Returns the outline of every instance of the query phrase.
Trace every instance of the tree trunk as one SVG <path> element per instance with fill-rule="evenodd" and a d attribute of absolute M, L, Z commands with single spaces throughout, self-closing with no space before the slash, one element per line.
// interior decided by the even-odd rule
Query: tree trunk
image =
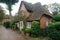
<path fill-rule="evenodd" d="M 9 11 L 10 19 L 11 22 L 12 20 L 12 18 L 11 11 Z"/>
<path fill-rule="evenodd" d="M 8 7 L 10 18 L 12 22 L 12 18 L 11 9 L 12 11 L 11 5 L 13 4 L 9 3 L 11 4 L 8 4 Z"/>

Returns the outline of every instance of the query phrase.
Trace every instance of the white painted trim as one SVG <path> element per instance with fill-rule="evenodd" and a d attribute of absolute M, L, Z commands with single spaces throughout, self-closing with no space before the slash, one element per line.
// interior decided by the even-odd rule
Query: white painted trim
<path fill-rule="evenodd" d="M 31 22 L 27 22 L 26 24 L 27 28 L 31 28 Z"/>
<path fill-rule="evenodd" d="M 48 26 L 48 21 L 46 21 L 46 26 Z"/>
<path fill-rule="evenodd" d="M 24 25 L 23 26 L 23 21 L 20 21 L 20 31 L 22 29 Z"/>

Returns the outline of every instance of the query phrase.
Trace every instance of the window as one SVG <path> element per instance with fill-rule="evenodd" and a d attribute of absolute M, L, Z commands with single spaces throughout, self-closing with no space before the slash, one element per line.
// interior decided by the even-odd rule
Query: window
<path fill-rule="evenodd" d="M 48 21 L 46 21 L 46 26 L 48 26 Z"/>
<path fill-rule="evenodd" d="M 31 28 L 31 22 L 27 22 L 27 28 Z"/>

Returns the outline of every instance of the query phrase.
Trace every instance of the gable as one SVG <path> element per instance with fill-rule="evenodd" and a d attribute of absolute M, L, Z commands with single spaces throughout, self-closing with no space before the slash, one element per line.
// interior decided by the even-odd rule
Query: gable
<path fill-rule="evenodd" d="M 24 4 L 22 3 L 20 11 L 22 10 L 23 11 L 27 12 L 27 9 L 26 9 Z"/>
<path fill-rule="evenodd" d="M 30 14 L 27 10 L 24 4 L 22 2 L 21 8 L 20 6 L 20 11 L 24 11 L 25 13 L 25 18 L 29 17 Z"/>

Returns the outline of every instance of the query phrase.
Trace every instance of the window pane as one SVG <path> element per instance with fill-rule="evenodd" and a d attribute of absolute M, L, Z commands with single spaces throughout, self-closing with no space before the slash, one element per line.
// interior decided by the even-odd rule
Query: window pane
<path fill-rule="evenodd" d="M 31 28 L 31 22 L 27 22 L 27 28 Z"/>
<path fill-rule="evenodd" d="M 46 26 L 48 26 L 48 21 L 46 21 Z"/>

